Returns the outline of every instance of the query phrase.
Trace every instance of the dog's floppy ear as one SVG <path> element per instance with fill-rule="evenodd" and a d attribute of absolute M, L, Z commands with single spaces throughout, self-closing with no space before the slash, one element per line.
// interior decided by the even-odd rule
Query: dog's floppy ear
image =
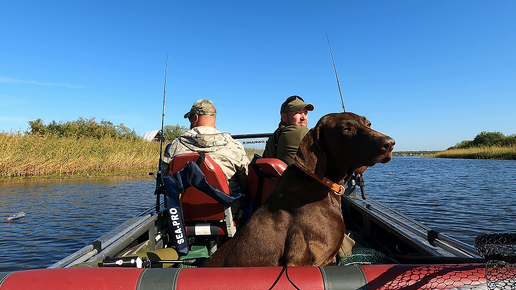
<path fill-rule="evenodd" d="M 303 139 L 299 147 L 295 158 L 297 163 L 309 171 L 312 172 L 321 180 L 323 179 L 326 170 L 327 160 L 327 156 L 321 148 L 320 143 L 321 139 L 324 138 L 320 122 L 318 122 L 316 126 L 309 131 Z"/>
<path fill-rule="evenodd" d="M 359 174 L 363 174 L 368 167 L 369 166 L 363 166 L 361 167 L 360 167 L 356 169 L 355 170 L 356 173 Z"/>
<path fill-rule="evenodd" d="M 321 148 L 320 144 L 324 136 L 321 126 L 317 126 L 316 129 L 316 133 L 317 137 L 315 140 L 313 148 L 313 153 L 316 158 L 316 163 L 315 167 L 314 172 L 319 179 L 320 180 L 322 180 L 325 174 L 327 163 L 327 157 L 325 153 Z"/>

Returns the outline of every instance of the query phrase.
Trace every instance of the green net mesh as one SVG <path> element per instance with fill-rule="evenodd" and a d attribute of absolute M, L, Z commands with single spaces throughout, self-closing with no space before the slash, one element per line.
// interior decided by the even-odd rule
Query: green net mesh
<path fill-rule="evenodd" d="M 388 257 L 382 253 L 375 250 L 371 248 L 358 247 L 354 247 L 350 255 L 342 259 L 337 262 L 339 266 L 359 265 L 370 264 L 397 264 L 398 262 Z"/>

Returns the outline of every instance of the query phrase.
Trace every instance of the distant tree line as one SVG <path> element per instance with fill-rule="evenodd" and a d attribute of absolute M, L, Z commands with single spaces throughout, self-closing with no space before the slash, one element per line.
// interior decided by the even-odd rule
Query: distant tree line
<path fill-rule="evenodd" d="M 434 154 L 441 151 L 396 151 L 392 153 L 394 157 L 395 156 L 421 156 Z"/>
<path fill-rule="evenodd" d="M 163 133 L 166 141 L 169 142 L 173 141 L 173 140 L 182 135 L 182 133 L 186 132 L 188 129 L 188 128 L 184 126 L 181 126 L 178 124 L 174 125 L 165 125 L 163 129 Z"/>
<path fill-rule="evenodd" d="M 27 134 L 52 135 L 63 137 L 90 137 L 99 139 L 104 137 L 133 139 L 140 138 L 137 133 L 122 124 L 116 125 L 109 121 L 103 119 L 99 124 L 94 118 L 88 119 L 80 117 L 79 119 L 72 121 L 61 122 L 52 121 L 46 125 L 40 118 L 34 121 L 29 121 L 30 128 L 28 128 Z"/>
<path fill-rule="evenodd" d="M 489 147 L 493 146 L 506 147 L 511 147 L 516 146 L 516 134 L 506 136 L 502 133 L 498 132 L 489 132 L 483 131 L 476 136 L 473 140 L 466 140 L 459 143 L 447 149 L 464 149 L 478 147 Z"/>

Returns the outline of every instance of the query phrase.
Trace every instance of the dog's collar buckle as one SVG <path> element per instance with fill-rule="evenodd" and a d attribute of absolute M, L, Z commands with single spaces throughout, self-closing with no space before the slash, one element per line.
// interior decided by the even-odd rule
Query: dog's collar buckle
<path fill-rule="evenodd" d="M 343 195 L 347 187 L 347 185 L 343 186 L 339 184 L 334 183 L 329 180 L 325 178 L 324 177 L 323 181 L 326 180 L 324 183 L 326 186 L 333 190 L 335 194 L 340 196 Z"/>
<path fill-rule="evenodd" d="M 338 184 L 339 187 L 338 191 L 335 191 L 334 189 L 334 193 L 339 196 L 343 195 L 347 187 L 347 185 L 345 186 L 343 186 L 339 184 L 339 186 Z"/>

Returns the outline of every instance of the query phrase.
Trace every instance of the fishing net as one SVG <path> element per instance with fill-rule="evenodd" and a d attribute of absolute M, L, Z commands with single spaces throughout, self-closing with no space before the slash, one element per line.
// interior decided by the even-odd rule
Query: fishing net
<path fill-rule="evenodd" d="M 398 262 L 388 257 L 382 253 L 371 248 L 358 247 L 354 247 L 350 255 L 338 261 L 339 266 L 361 265 L 376 264 L 397 264 Z"/>
<path fill-rule="evenodd" d="M 477 264 L 434 264 L 422 265 L 399 264 L 394 260 L 371 248 L 355 247 L 350 255 L 338 262 L 338 266 L 350 266 L 354 265 L 364 267 L 376 264 L 388 264 L 388 271 L 368 282 L 371 289 L 391 290 L 414 289 L 444 289 L 467 290 L 482 290 L 486 289 L 486 282 L 484 276 L 485 269 L 483 265 Z M 370 269 L 373 273 L 376 269 Z"/>
<path fill-rule="evenodd" d="M 372 289 L 391 290 L 421 289 L 428 290 L 443 289 L 466 290 L 482 290 L 486 289 L 486 285 L 484 277 L 484 269 L 483 265 L 476 264 L 445 264 L 413 265 L 403 265 L 399 264 L 392 267 L 384 276 L 385 280 L 376 281 L 374 280 L 369 282 Z"/>
<path fill-rule="evenodd" d="M 475 247 L 480 254 L 486 259 L 486 277 L 488 289 L 498 289 L 502 290 L 509 289 L 516 289 L 516 234 L 506 233 L 497 233 L 495 234 L 487 234 L 479 235 L 475 240 Z"/>

